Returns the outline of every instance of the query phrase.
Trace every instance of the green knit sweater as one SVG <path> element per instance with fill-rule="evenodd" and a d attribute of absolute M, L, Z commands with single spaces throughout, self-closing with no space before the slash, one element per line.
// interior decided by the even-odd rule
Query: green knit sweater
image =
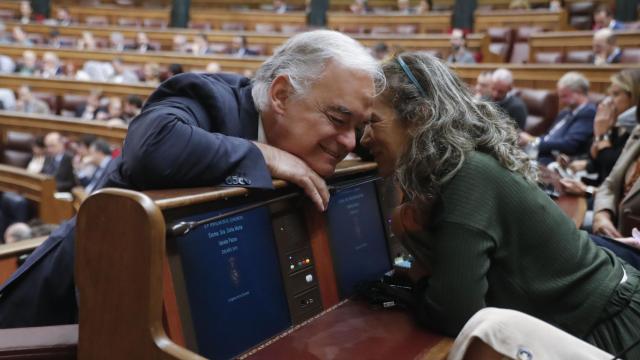
<path fill-rule="evenodd" d="M 553 324 L 578 337 L 584 336 L 598 320 L 607 301 L 623 275 L 622 264 L 614 255 L 596 246 L 589 238 L 586 232 L 577 230 L 574 224 L 552 200 L 536 186 L 527 182 L 523 177 L 504 168 L 491 155 L 473 151 L 467 157 L 461 169 L 441 190 L 440 198 L 433 210 L 431 224 L 424 236 L 410 240 L 409 246 L 419 260 L 430 263 L 433 270 L 423 297 L 423 307 L 428 323 L 448 335 L 455 336 L 474 313 L 484 307 L 491 306 L 519 310 Z"/>

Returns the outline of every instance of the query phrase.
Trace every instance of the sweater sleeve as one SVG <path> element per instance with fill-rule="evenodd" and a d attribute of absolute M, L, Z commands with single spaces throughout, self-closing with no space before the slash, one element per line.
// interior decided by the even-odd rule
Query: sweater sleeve
<path fill-rule="evenodd" d="M 489 253 L 494 246 L 495 242 L 486 232 L 460 224 L 443 222 L 434 233 L 433 244 L 432 275 L 421 299 L 421 313 L 427 325 L 449 336 L 456 336 L 470 317 L 476 312 L 486 306 L 485 298 L 488 287 L 487 275 L 490 265 Z"/>

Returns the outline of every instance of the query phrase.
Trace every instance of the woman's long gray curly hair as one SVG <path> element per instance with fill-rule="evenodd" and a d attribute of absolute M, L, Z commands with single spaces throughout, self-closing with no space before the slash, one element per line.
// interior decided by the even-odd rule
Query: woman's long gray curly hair
<path fill-rule="evenodd" d="M 436 196 L 442 186 L 456 174 L 470 151 L 476 150 L 492 155 L 503 167 L 521 175 L 533 184 L 537 178 L 535 165 L 517 145 L 517 132 L 510 119 L 490 103 L 474 99 L 467 87 L 446 65 L 436 58 L 428 54 L 419 52 L 410 52 L 397 55 L 402 58 L 426 93 L 423 97 L 395 59 L 389 61 L 382 66 L 388 83 L 382 95 L 395 110 L 399 120 L 409 131 L 410 140 L 398 162 L 395 176 L 406 195 L 413 199 L 424 199 Z"/>

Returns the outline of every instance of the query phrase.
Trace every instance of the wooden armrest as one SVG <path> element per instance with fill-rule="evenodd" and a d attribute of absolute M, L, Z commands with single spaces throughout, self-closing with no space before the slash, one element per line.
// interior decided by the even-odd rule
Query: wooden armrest
<path fill-rule="evenodd" d="M 60 325 L 58 326 L 35 327 L 6 329 L 0 329 L 0 359 L 76 359 L 78 336 L 78 325 Z"/>

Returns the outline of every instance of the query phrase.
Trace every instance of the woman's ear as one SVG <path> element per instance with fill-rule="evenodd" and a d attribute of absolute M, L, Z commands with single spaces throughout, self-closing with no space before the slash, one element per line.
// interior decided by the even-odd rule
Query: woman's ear
<path fill-rule="evenodd" d="M 292 88 L 287 75 L 278 75 L 273 81 L 271 86 L 269 90 L 269 97 L 271 104 L 271 109 L 278 115 L 282 115 L 285 113 L 288 99 L 292 92 Z"/>

